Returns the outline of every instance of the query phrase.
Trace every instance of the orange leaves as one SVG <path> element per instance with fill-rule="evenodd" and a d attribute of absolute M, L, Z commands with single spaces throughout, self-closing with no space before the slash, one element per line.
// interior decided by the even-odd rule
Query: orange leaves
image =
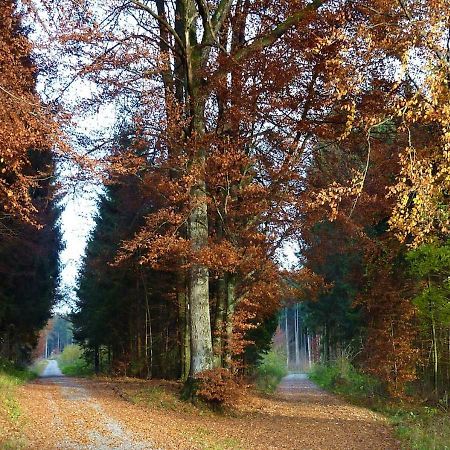
<path fill-rule="evenodd" d="M 218 273 L 235 273 L 237 270 L 241 261 L 242 256 L 241 251 L 243 250 L 238 251 L 230 242 L 223 240 L 216 243 L 212 242 L 205 248 L 193 255 L 193 259 L 195 262 L 203 264 Z"/>
<path fill-rule="evenodd" d="M 15 11 L 15 1 L 5 1 L 0 7 L 0 159 L 0 215 L 6 214 L 33 223 L 36 211 L 31 196 L 30 191 L 36 183 L 37 175 L 31 173 L 30 150 L 48 150 L 51 146 L 55 131 L 53 121 L 43 110 L 35 93 L 35 69 L 31 59 L 31 44 L 20 30 L 20 20 Z M 49 176 L 48 172 L 40 176 Z"/>
<path fill-rule="evenodd" d="M 304 301 L 306 300 L 313 301 L 317 300 L 318 296 L 329 290 L 331 287 L 322 276 L 315 273 L 310 269 L 305 267 L 300 270 L 286 274 L 286 279 L 289 281 L 284 285 L 285 293 L 283 296 L 286 302 L 292 301 L 292 303 L 298 303 L 298 301 Z"/>
<path fill-rule="evenodd" d="M 230 370 L 222 368 L 218 368 L 207 371 L 204 371 L 197 375 L 198 385 L 196 393 L 200 398 L 212 404 L 231 406 L 235 401 L 239 395 L 240 391 L 240 387 Z"/>

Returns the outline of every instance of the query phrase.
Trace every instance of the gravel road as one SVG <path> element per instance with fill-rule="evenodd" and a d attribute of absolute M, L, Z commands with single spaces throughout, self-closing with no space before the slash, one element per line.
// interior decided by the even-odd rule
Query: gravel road
<path fill-rule="evenodd" d="M 398 450 L 400 446 L 386 420 L 376 413 L 347 403 L 319 389 L 303 374 L 293 374 L 285 377 L 274 395 L 262 396 L 250 390 L 236 406 L 236 410 L 230 414 L 214 414 L 202 408 L 182 402 L 169 394 L 176 383 L 156 380 L 110 379 L 80 379 L 61 376 L 56 363 L 52 361 L 46 371 L 47 376 L 20 388 L 19 400 L 24 419 L 24 440 L 26 444 L 21 448 L 45 450 L 61 449 L 86 450 L 133 449 L 198 450 L 212 449 L 237 450 Z M 134 401 L 143 393 L 150 395 L 144 403 Z"/>
<path fill-rule="evenodd" d="M 41 377 L 45 378 L 50 377 L 58 377 L 63 376 L 63 375 L 60 369 L 56 360 L 49 360 L 47 365 L 41 375 Z"/>

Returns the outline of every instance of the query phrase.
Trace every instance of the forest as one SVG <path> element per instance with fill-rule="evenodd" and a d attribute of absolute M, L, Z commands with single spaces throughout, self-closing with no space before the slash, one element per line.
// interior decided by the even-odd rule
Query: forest
<path fill-rule="evenodd" d="M 69 316 L 74 338 L 95 373 L 151 379 L 182 380 L 185 395 L 225 404 L 244 381 L 251 379 L 268 352 L 277 352 L 291 371 L 314 364 L 328 365 L 344 357 L 360 372 L 376 379 L 391 398 L 414 398 L 448 406 L 450 379 L 450 28 L 449 0 L 113 0 L 106 2 L 91 0 L 4 0 L 0 6 L 0 358 L 22 365 L 29 363 L 44 328 L 66 295 L 61 288 L 60 254 L 65 245 L 60 220 L 65 198 L 76 192 L 98 190 L 95 225 L 88 238 Z"/>

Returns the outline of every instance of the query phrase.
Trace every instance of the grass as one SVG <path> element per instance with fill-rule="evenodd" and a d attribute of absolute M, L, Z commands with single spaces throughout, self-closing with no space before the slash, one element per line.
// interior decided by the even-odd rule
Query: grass
<path fill-rule="evenodd" d="M 156 386 L 150 386 L 143 389 L 139 389 L 133 392 L 124 394 L 134 403 L 142 405 L 147 407 L 180 412 L 187 414 L 193 414 L 201 416 L 206 415 L 212 415 L 212 412 L 208 405 L 198 401 L 194 404 L 191 402 L 184 401 L 181 397 L 181 393 L 179 388 L 171 388 L 169 385 L 163 386 L 154 385 Z"/>
<path fill-rule="evenodd" d="M 148 388 L 147 388 L 140 391 L 131 397 L 133 402 L 139 404 L 144 404 L 147 406 L 154 407 L 171 410 L 178 411 L 184 407 L 185 402 L 180 401 L 176 396 L 176 395 L 159 386 L 153 386 Z"/>
<path fill-rule="evenodd" d="M 397 436 L 402 442 L 405 449 L 420 450 L 450 450 L 450 412 L 441 407 L 432 407 L 389 398 L 381 385 L 376 379 L 358 372 L 345 358 L 329 365 L 315 365 L 310 374 L 310 378 L 323 388 L 346 398 L 350 402 L 367 407 L 384 415 L 393 426 Z"/>
<path fill-rule="evenodd" d="M 93 374 L 93 369 L 87 365 L 84 361 L 83 361 L 72 364 L 64 365 L 60 366 L 60 368 L 63 374 L 69 376 L 84 377 L 89 376 Z"/>
<path fill-rule="evenodd" d="M 219 438 L 206 427 L 197 427 L 192 435 L 193 439 L 196 443 L 201 445 L 202 449 L 207 450 L 241 450 L 243 449 L 242 445 L 238 439 L 234 438 Z"/>
<path fill-rule="evenodd" d="M 261 362 L 256 369 L 256 385 L 259 390 L 265 393 L 269 394 L 274 392 L 279 384 L 282 378 L 287 375 L 288 371 L 287 370 L 284 356 L 272 350 L 264 356 Z"/>
<path fill-rule="evenodd" d="M 22 414 L 19 403 L 16 398 L 16 391 L 17 387 L 36 377 L 36 374 L 29 370 L 17 367 L 6 361 L 0 359 L 0 448 L 5 449 L 19 449 L 25 447 L 25 442 L 21 430 L 22 424 L 21 422 Z"/>

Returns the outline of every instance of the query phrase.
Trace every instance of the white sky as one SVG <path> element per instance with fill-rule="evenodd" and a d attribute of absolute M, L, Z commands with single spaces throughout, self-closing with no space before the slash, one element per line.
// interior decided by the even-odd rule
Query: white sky
<path fill-rule="evenodd" d="M 94 220 L 97 209 L 96 202 L 102 187 L 94 181 L 90 183 L 85 181 L 66 194 L 63 201 L 64 209 L 61 215 L 61 226 L 64 248 L 60 255 L 61 277 L 60 291 L 64 293 L 62 304 L 56 306 L 56 312 L 66 312 L 73 306 L 76 299 L 75 291 L 78 273 L 82 262 L 89 236 L 95 224 Z M 115 113 L 111 110 L 102 109 L 97 113 L 80 121 L 76 131 L 92 137 L 100 132 L 113 126 L 115 122 Z M 89 95 L 89 90 L 80 87 L 76 90 L 79 95 L 84 92 L 84 96 Z"/>

